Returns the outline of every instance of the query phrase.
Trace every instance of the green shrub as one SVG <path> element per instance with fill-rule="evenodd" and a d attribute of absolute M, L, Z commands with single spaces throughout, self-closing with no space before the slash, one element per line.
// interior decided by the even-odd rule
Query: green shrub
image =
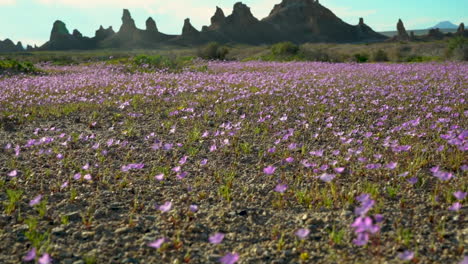
<path fill-rule="evenodd" d="M 362 54 L 360 53 L 356 53 L 358 54 L 354 54 L 354 61 L 358 63 L 365 63 L 369 61 L 369 56 L 367 54 L 363 53 Z"/>
<path fill-rule="evenodd" d="M 335 58 L 333 58 L 325 51 L 321 49 L 314 49 L 312 50 L 301 47 L 300 51 L 299 52 L 299 57 L 300 57 L 307 61 L 311 61 L 328 62 L 335 62 Z"/>
<path fill-rule="evenodd" d="M 447 57 L 456 59 L 457 60 L 468 61 L 468 38 L 462 37 L 464 36 L 461 36 L 450 39 L 447 46 L 447 51 L 446 53 Z"/>
<path fill-rule="evenodd" d="M 388 62 L 389 60 L 387 53 L 384 50 L 380 49 L 374 53 L 372 57 L 373 57 L 373 61 L 378 62 Z"/>
<path fill-rule="evenodd" d="M 298 54 L 299 50 L 299 46 L 296 45 L 291 42 L 282 42 L 280 43 L 274 44 L 271 48 L 271 53 L 275 56 L 294 56 Z"/>
<path fill-rule="evenodd" d="M 35 67 L 32 62 L 22 62 L 14 60 L 0 60 L 0 74 L 7 73 L 13 74 L 18 73 L 25 73 L 29 74 L 38 73 L 41 71 Z"/>
<path fill-rule="evenodd" d="M 187 67 L 191 66 L 194 57 L 174 57 L 176 56 L 171 57 L 159 55 L 150 56 L 148 55 L 139 55 L 134 57 L 132 61 L 133 66 L 137 66 L 137 69 L 131 67 L 131 70 L 149 71 L 156 70 L 160 70 L 162 69 L 172 71 L 180 71 Z M 121 60 L 124 62 L 126 60 Z"/>
<path fill-rule="evenodd" d="M 227 47 L 223 46 L 216 42 L 211 42 L 206 45 L 198 50 L 198 57 L 209 60 L 224 60 L 229 52 L 229 50 Z"/>

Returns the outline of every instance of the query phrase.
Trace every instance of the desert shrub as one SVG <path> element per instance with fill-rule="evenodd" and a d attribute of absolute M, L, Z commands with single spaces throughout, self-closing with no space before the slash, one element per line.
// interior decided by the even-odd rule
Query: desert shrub
<path fill-rule="evenodd" d="M 358 63 L 365 63 L 369 61 L 369 56 L 367 54 L 363 53 L 356 53 L 358 54 L 354 54 L 354 61 Z"/>
<path fill-rule="evenodd" d="M 452 58 L 457 60 L 468 61 L 468 38 L 462 37 L 464 36 L 458 36 L 460 37 L 456 37 L 449 40 L 447 47 L 446 55 L 448 58 Z"/>
<path fill-rule="evenodd" d="M 79 63 L 73 59 L 72 56 L 67 56 L 63 55 L 65 56 L 53 56 L 49 58 L 45 58 L 44 62 L 45 61 L 48 61 L 52 63 L 53 65 L 60 66 L 75 65 Z"/>
<path fill-rule="evenodd" d="M 301 47 L 298 56 L 304 60 L 308 61 L 312 61 L 327 62 L 335 61 L 325 50 L 321 49 L 306 49 L 305 47 Z"/>
<path fill-rule="evenodd" d="M 425 56 L 415 55 L 411 55 L 405 58 L 404 59 L 405 62 L 415 63 L 418 62 L 427 62 L 436 61 L 439 59 L 435 57 Z"/>
<path fill-rule="evenodd" d="M 282 42 L 280 43 L 275 44 L 271 47 L 271 51 L 272 55 L 277 56 L 292 56 L 297 55 L 300 49 L 299 50 L 299 46 L 296 45 L 291 42 Z"/>
<path fill-rule="evenodd" d="M 29 62 L 22 62 L 14 60 L 0 60 L 0 74 L 4 74 L 5 73 L 10 74 L 21 73 L 25 73 L 29 74 L 34 73 L 39 73 L 40 71 L 39 69 L 35 67 L 33 63 Z"/>
<path fill-rule="evenodd" d="M 387 54 L 384 50 L 380 49 L 375 52 L 374 51 L 372 58 L 373 56 L 373 61 L 378 62 L 385 62 L 389 61 L 388 55 Z"/>
<path fill-rule="evenodd" d="M 209 60 L 224 60 L 229 52 L 229 49 L 225 46 L 223 46 L 216 42 L 211 42 L 204 46 L 199 49 L 197 53 L 198 53 L 198 57 Z"/>
<path fill-rule="evenodd" d="M 174 56 L 152 55 L 154 56 L 146 55 L 138 55 L 132 59 L 130 64 L 124 59 L 120 59 L 121 62 L 129 66 L 128 69 L 131 71 L 141 71 L 145 72 L 157 70 L 166 70 L 172 72 L 178 72 L 190 68 L 194 65 L 195 57 L 178 57 Z M 196 66 L 195 69 L 199 69 Z"/>

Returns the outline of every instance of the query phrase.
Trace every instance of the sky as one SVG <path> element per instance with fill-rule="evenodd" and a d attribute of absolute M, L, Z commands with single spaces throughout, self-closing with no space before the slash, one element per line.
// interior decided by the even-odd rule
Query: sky
<path fill-rule="evenodd" d="M 76 28 L 85 36 L 93 37 L 101 24 L 105 27 L 112 26 L 116 32 L 120 27 L 123 7 L 129 9 L 138 27 L 144 29 L 146 20 L 150 15 L 156 21 L 159 31 L 169 34 L 181 34 L 184 18 L 190 18 L 193 25 L 200 30 L 203 25 L 209 25 L 211 17 L 214 13 L 217 5 L 222 8 L 226 16 L 232 12 L 232 7 L 237 0 L 0 0 L 0 41 L 9 38 L 15 42 L 22 41 L 23 45 L 30 44 L 35 44 L 39 46 L 46 42 L 49 38 L 54 20 L 60 20 L 64 22 L 71 33 Z M 358 24 L 359 18 L 363 16 L 365 23 L 377 31 L 395 31 L 398 18 L 402 19 L 407 29 L 423 29 L 431 27 L 442 21 L 450 21 L 457 25 L 462 22 L 468 22 L 468 0 L 324 0 L 320 0 L 321 4 L 333 11 L 339 17 L 349 24 Z M 279 4 L 282 0 L 243 0 L 251 9 L 254 16 L 261 19 L 267 16 L 275 4 Z"/>

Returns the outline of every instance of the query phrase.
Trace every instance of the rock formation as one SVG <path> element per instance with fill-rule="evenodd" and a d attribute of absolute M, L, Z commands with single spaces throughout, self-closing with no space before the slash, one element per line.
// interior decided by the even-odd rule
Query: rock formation
<path fill-rule="evenodd" d="M 210 21 L 211 21 L 210 29 L 216 29 L 220 27 L 224 24 L 226 17 L 222 9 L 217 6 L 216 9 L 215 14 L 211 17 Z"/>
<path fill-rule="evenodd" d="M 184 20 L 184 23 L 182 31 L 182 36 L 191 36 L 198 35 L 200 32 L 191 25 L 190 20 L 189 18 L 188 18 Z"/>
<path fill-rule="evenodd" d="M 20 41 L 15 46 L 14 42 L 9 39 L 6 39 L 3 41 L 0 40 L 0 52 L 17 52 L 24 51 L 24 49 Z"/>
<path fill-rule="evenodd" d="M 132 18 L 130 13 L 128 9 L 124 9 L 123 12 L 122 21 L 122 25 L 118 33 L 122 35 L 123 34 L 133 34 L 136 30 L 137 29 L 135 23 L 135 22 Z"/>
<path fill-rule="evenodd" d="M 430 40 L 438 40 L 443 39 L 445 35 L 441 32 L 439 28 L 434 28 L 436 29 L 430 29 L 427 36 Z"/>
<path fill-rule="evenodd" d="M 457 31 L 457 35 L 461 35 L 461 36 L 465 35 L 465 27 L 464 23 L 461 23 L 458 28 Z"/>
<path fill-rule="evenodd" d="M 18 41 L 16 45 L 17 50 L 20 51 L 24 51 L 24 48 L 21 42 L 22 41 Z"/>
<path fill-rule="evenodd" d="M 102 48 L 120 48 L 124 49 L 141 48 L 154 48 L 160 45 L 181 45 L 190 46 L 199 45 L 213 41 L 223 43 L 270 44 L 283 41 L 291 41 L 296 43 L 315 42 L 339 42 L 343 43 L 356 42 L 371 42 L 387 40 L 387 37 L 377 33 L 364 23 L 364 19 L 360 17 L 358 25 L 347 24 L 316 0 L 284 0 L 279 4 L 275 5 L 269 16 L 261 20 L 255 18 L 249 7 L 241 2 L 235 3 L 231 14 L 227 17 L 221 8 L 217 7 L 209 26 L 204 26 L 200 32 L 192 26 L 189 19 L 185 20 L 181 35 L 177 36 L 163 34 L 158 31 L 155 20 L 147 18 L 145 29 L 138 29 L 128 9 L 123 9 L 122 24 L 117 33 L 110 27 L 105 30 L 101 25 L 93 38 L 84 37 L 77 29 L 71 35 L 67 29 L 65 23 L 57 20 L 54 24 L 49 41 L 39 49 L 46 50 L 79 49 Z M 402 36 L 406 39 L 410 39 L 401 22 Z"/>
<path fill-rule="evenodd" d="M 54 22 L 52 30 L 50 36 L 50 41 L 54 41 L 63 39 L 64 38 L 68 38 L 69 34 L 70 35 L 68 30 L 64 22 L 58 20 Z"/>
<path fill-rule="evenodd" d="M 402 41 L 409 41 L 410 38 L 407 32 L 401 19 L 400 18 L 397 24 L 397 32 L 398 30 L 397 40 Z"/>
<path fill-rule="evenodd" d="M 156 23 L 150 16 L 146 21 L 146 31 L 154 32 L 158 32 L 157 25 L 156 27 Z"/>
<path fill-rule="evenodd" d="M 33 51 L 34 48 L 30 45 L 27 45 L 26 51 Z"/>
<path fill-rule="evenodd" d="M 365 24 L 363 18 L 356 27 L 346 23 L 339 18 L 332 12 L 317 1 L 313 0 L 284 0 L 279 4 L 275 5 L 269 16 L 261 20 L 270 24 L 281 33 L 283 39 L 300 43 L 307 42 L 352 42 L 385 40 L 387 38 L 375 32 Z"/>
<path fill-rule="evenodd" d="M 64 22 L 58 20 L 54 22 L 49 41 L 39 48 L 39 50 L 59 50 L 82 49 L 92 49 L 96 47 L 94 42 L 91 38 L 83 37 L 79 31 L 75 29 L 72 34 L 70 34 Z"/>
<path fill-rule="evenodd" d="M 99 29 L 95 32 L 95 39 L 96 41 L 100 41 L 113 36 L 115 33 L 111 25 L 108 29 L 104 29 L 102 25 L 101 25 Z"/>
<path fill-rule="evenodd" d="M 73 37 L 77 38 L 81 38 L 84 36 L 76 29 L 74 29 L 73 34 L 72 32 Z"/>

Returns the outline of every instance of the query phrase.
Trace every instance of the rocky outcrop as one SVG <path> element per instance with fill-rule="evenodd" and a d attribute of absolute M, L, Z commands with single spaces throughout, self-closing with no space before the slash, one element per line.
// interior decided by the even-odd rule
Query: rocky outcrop
<path fill-rule="evenodd" d="M 59 20 L 54 22 L 49 41 L 39 48 L 39 50 L 59 50 L 82 49 L 91 49 L 96 48 L 95 41 L 89 38 L 83 36 L 79 31 L 75 29 L 71 35 L 67 28 L 65 23 Z"/>
<path fill-rule="evenodd" d="M 137 29 L 135 23 L 135 22 L 132 18 L 130 13 L 128 9 L 124 9 L 123 12 L 122 20 L 122 24 L 118 33 L 118 34 L 123 35 L 132 35 Z"/>
<path fill-rule="evenodd" d="M 108 29 L 104 29 L 102 25 L 101 25 L 99 29 L 95 32 L 95 37 L 94 37 L 96 41 L 100 41 L 105 39 L 108 38 L 109 38 L 116 34 L 115 33 L 111 25 Z"/>
<path fill-rule="evenodd" d="M 223 26 L 226 18 L 224 13 L 222 9 L 217 6 L 216 9 L 215 13 L 211 18 L 211 25 L 207 28 L 210 30 L 214 30 L 218 29 Z"/>
<path fill-rule="evenodd" d="M 20 41 L 15 46 L 14 42 L 9 39 L 6 39 L 3 41 L 0 40 L 0 52 L 17 52 L 24 51 L 24 49 Z"/>
<path fill-rule="evenodd" d="M 457 32 L 456 34 L 460 36 L 462 36 L 466 35 L 465 28 L 465 27 L 464 23 L 460 23 L 459 28 L 458 26 Z"/>
<path fill-rule="evenodd" d="M 172 38 L 175 38 L 176 36 L 167 35 L 159 32 L 157 28 L 156 23 L 151 17 L 146 20 L 146 29 L 144 30 L 138 29 L 135 24 L 135 22 L 131 16 L 129 10 L 124 9 L 122 17 L 122 25 L 117 33 L 110 37 L 98 42 L 97 44 L 99 48 L 120 48 L 124 49 L 145 48 L 154 48 L 158 46 Z"/>
<path fill-rule="evenodd" d="M 371 42 L 384 40 L 388 38 L 377 33 L 364 23 L 364 19 L 360 17 L 358 25 L 347 24 L 316 0 L 284 0 L 279 4 L 275 5 L 269 16 L 261 20 L 255 17 L 248 6 L 241 2 L 235 3 L 231 14 L 227 17 L 222 9 L 217 6 L 209 26 L 204 26 L 200 32 L 192 26 L 189 19 L 185 20 L 181 35 L 176 36 L 159 33 L 155 20 L 147 18 L 145 30 L 137 28 L 129 10 L 123 9 L 122 25 L 116 34 L 111 27 L 107 29 L 100 27 L 93 38 L 84 37 L 77 29 L 71 35 L 62 21 L 55 21 L 50 39 L 41 49 L 59 50 L 64 49 L 113 48 L 131 49 L 136 48 L 153 48 L 163 45 L 185 45 L 190 46 L 202 44 L 212 41 L 223 43 L 268 44 L 284 41 L 291 41 L 296 43 L 315 42 Z"/>
<path fill-rule="evenodd" d="M 24 51 L 24 48 L 21 41 L 18 41 L 16 45 L 17 50 L 20 51 Z"/>
<path fill-rule="evenodd" d="M 427 36 L 430 40 L 440 40 L 444 38 L 445 37 L 444 33 L 441 32 L 439 28 L 434 28 L 436 29 L 430 29 Z"/>
<path fill-rule="evenodd" d="M 410 38 L 407 32 L 401 19 L 400 18 L 397 24 L 397 32 L 398 30 L 397 40 L 402 41 L 409 41 L 410 39 Z"/>
<path fill-rule="evenodd" d="M 156 27 L 156 22 L 150 17 L 146 20 L 145 25 L 146 23 L 146 31 L 153 32 L 158 32 L 157 25 Z"/>
<path fill-rule="evenodd" d="M 83 38 L 83 35 L 80 33 L 82 32 L 80 32 L 76 29 L 74 29 L 73 34 L 72 32 L 73 37 L 78 38 L 76 39 Z"/>
<path fill-rule="evenodd" d="M 356 27 L 346 23 L 339 18 L 331 11 L 322 5 L 318 1 L 312 0 L 284 0 L 279 4 L 275 5 L 269 16 L 262 20 L 274 26 L 281 34 L 283 39 L 301 43 L 306 42 L 351 42 L 374 41 L 385 40 L 386 37 L 375 32 L 371 28 L 364 24 L 363 18 Z"/>
<path fill-rule="evenodd" d="M 182 31 L 182 36 L 195 36 L 199 34 L 200 32 L 192 26 L 189 18 L 188 18 L 184 20 L 184 23 Z"/>
<path fill-rule="evenodd" d="M 68 38 L 70 34 L 64 22 L 58 20 L 54 22 L 52 30 L 50 36 L 50 41 L 55 41 L 60 40 L 66 38 Z"/>

